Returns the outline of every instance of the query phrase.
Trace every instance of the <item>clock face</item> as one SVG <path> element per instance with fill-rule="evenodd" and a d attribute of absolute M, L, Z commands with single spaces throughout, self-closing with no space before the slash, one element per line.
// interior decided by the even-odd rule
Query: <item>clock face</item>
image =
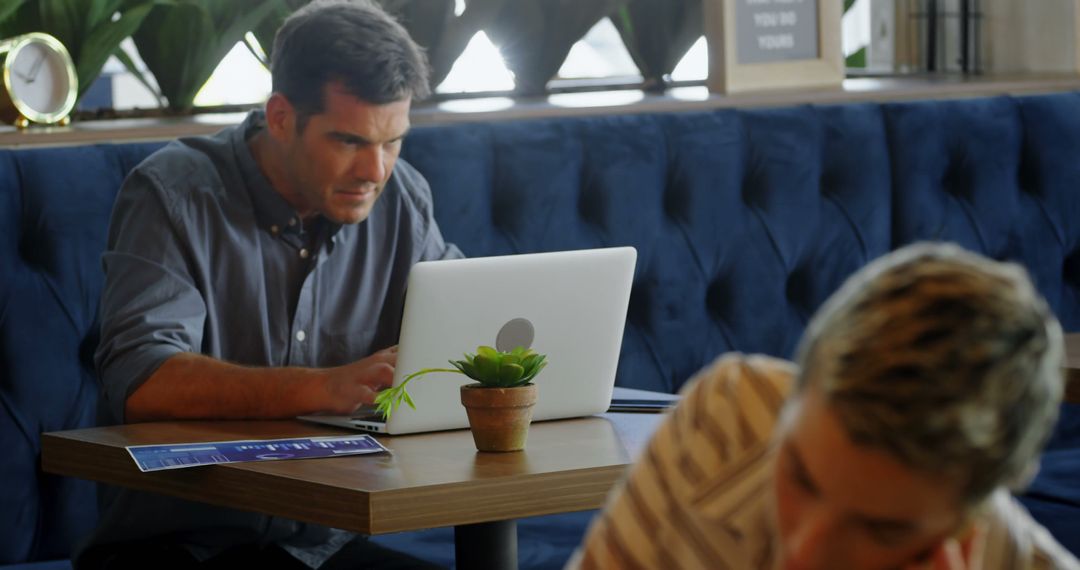
<path fill-rule="evenodd" d="M 39 114 L 50 114 L 62 111 L 69 97 L 71 87 L 65 56 L 44 42 L 38 41 L 30 41 L 18 49 L 10 66 L 9 84 L 12 97 L 20 100 L 27 107 Z"/>

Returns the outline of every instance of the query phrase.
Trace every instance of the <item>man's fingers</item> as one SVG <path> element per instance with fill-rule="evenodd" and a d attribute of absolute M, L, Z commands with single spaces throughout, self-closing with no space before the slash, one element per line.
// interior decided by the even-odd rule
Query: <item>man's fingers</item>
<path fill-rule="evenodd" d="M 359 401 L 350 413 L 354 413 L 364 406 L 373 404 L 378 392 L 366 386 L 361 386 L 359 390 Z"/>
<path fill-rule="evenodd" d="M 929 558 L 921 562 L 916 562 L 905 566 L 905 570 L 982 570 L 982 561 L 985 548 L 986 532 L 985 526 L 977 525 L 961 538 L 950 537 L 935 547 Z"/>
<path fill-rule="evenodd" d="M 392 385 L 394 374 L 394 367 L 390 364 L 383 362 L 372 364 L 366 372 L 365 378 L 362 379 L 365 384 L 375 390 L 387 388 Z"/>
<path fill-rule="evenodd" d="M 396 365 L 397 353 L 397 347 L 396 345 L 376 352 L 367 358 L 373 361 L 388 363 L 392 365 Z"/>
<path fill-rule="evenodd" d="M 976 524 L 967 534 L 959 539 L 955 538 L 950 538 L 943 542 L 934 554 L 933 563 L 934 570 L 982 570 L 982 562 L 985 549 L 987 528 L 982 524 Z"/>
<path fill-rule="evenodd" d="M 966 568 L 973 570 L 981 570 L 983 566 L 983 558 L 985 554 L 988 530 L 987 525 L 981 521 L 976 523 L 969 534 L 961 541 L 960 546 L 963 558 L 966 562 Z"/>
<path fill-rule="evenodd" d="M 950 538 L 944 543 L 935 556 L 935 562 L 934 566 L 935 570 L 969 570 L 969 567 L 965 559 L 963 551 L 959 542 Z"/>

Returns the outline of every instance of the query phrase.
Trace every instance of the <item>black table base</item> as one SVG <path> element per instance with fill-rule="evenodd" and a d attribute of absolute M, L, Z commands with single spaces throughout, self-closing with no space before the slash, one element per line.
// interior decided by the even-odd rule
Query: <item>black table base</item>
<path fill-rule="evenodd" d="M 463 570 L 518 570 L 517 527 L 515 520 L 509 520 L 466 525 L 455 526 L 455 559 L 457 568 Z"/>

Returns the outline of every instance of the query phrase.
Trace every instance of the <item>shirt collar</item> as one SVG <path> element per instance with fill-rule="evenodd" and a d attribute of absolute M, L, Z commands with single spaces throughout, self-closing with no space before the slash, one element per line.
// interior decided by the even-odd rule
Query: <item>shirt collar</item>
<path fill-rule="evenodd" d="M 263 111 L 256 110 L 250 112 L 241 125 L 232 133 L 231 142 L 241 174 L 249 193 L 253 205 L 258 226 L 276 236 L 286 233 L 299 235 L 303 233 L 303 225 L 297 212 L 273 187 L 260 168 L 248 145 L 249 139 L 265 128 L 265 116 Z M 320 216 L 316 223 L 311 227 L 320 227 L 320 231 L 330 245 L 334 242 L 341 226 Z"/>

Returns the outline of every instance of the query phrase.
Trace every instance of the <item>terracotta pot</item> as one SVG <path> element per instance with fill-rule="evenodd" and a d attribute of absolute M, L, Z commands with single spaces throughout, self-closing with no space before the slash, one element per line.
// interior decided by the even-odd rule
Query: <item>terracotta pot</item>
<path fill-rule="evenodd" d="M 537 398 L 537 386 L 533 384 L 512 388 L 486 388 L 477 383 L 462 386 L 460 391 L 462 403 L 466 408 L 475 445 L 479 451 L 518 451 L 524 449 L 532 416 L 532 410 Z"/>

